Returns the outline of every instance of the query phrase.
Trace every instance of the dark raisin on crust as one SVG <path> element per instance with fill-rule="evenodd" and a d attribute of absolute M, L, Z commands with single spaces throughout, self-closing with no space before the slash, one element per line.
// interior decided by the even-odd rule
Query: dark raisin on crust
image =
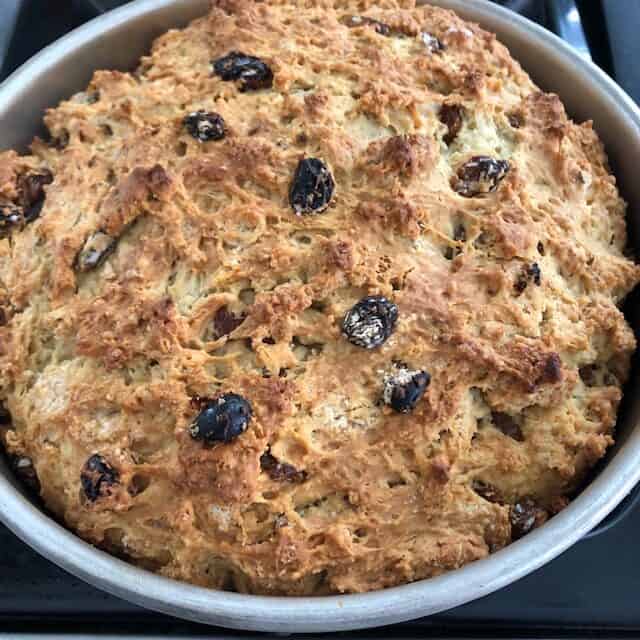
<path fill-rule="evenodd" d="M 531 278 L 536 286 L 541 286 L 541 269 L 537 263 L 532 263 L 528 268 L 528 274 Z"/>
<path fill-rule="evenodd" d="M 558 383 L 562 378 L 562 362 L 559 355 L 555 352 L 549 354 L 546 359 L 540 376 L 536 381 L 536 385 L 548 383 Z"/>
<path fill-rule="evenodd" d="M 537 263 L 532 263 L 523 267 L 523 268 L 514 285 L 516 292 L 520 295 L 527 287 L 529 282 L 533 282 L 537 286 L 541 286 L 541 269 Z"/>
<path fill-rule="evenodd" d="M 499 160 L 486 156 L 474 156 L 459 167 L 456 174 L 452 180 L 452 188 L 460 195 L 466 197 L 482 196 L 487 194 L 496 190 L 499 184 L 506 175 L 510 167 L 508 162 L 504 160 Z"/>
<path fill-rule="evenodd" d="M 48 144 L 53 148 L 60 151 L 65 149 L 68 145 L 70 140 L 70 133 L 66 130 L 62 130 L 59 136 L 51 138 Z"/>
<path fill-rule="evenodd" d="M 41 173 L 24 174 L 18 178 L 18 197 L 17 202 L 0 205 L 0 238 L 8 237 L 12 231 L 22 229 L 27 224 L 32 222 L 38 218 L 43 206 L 45 197 L 44 186 L 51 183 L 53 179 L 52 173 L 46 170 Z"/>
<path fill-rule="evenodd" d="M 43 207 L 44 203 L 44 199 L 43 199 L 36 202 L 35 204 L 24 211 L 24 219 L 25 223 L 30 223 L 34 221 L 39 217 Z"/>
<path fill-rule="evenodd" d="M 503 498 L 497 488 L 494 486 L 481 480 L 476 479 L 472 483 L 472 489 L 479 495 L 486 500 L 493 503 L 499 503 L 503 502 Z"/>
<path fill-rule="evenodd" d="M 466 230 L 465 226 L 461 223 L 456 225 L 454 230 L 453 239 L 458 242 L 466 242 Z"/>
<path fill-rule="evenodd" d="M 494 410 L 491 414 L 492 421 L 495 427 L 505 435 L 519 442 L 523 442 L 525 439 L 520 426 L 513 417 L 508 414 Z"/>
<path fill-rule="evenodd" d="M 353 344 L 368 349 L 373 349 L 383 344 L 389 338 L 393 331 L 398 317 L 398 309 L 396 305 L 388 300 L 383 296 L 376 295 L 363 298 L 348 311 L 343 320 L 342 327 L 342 334 Z"/>
<path fill-rule="evenodd" d="M 2 426 L 11 425 L 12 421 L 11 415 L 8 409 L 2 405 L 0 405 L 0 425 Z"/>
<path fill-rule="evenodd" d="M 294 466 L 287 463 L 279 462 L 268 450 L 261 455 L 260 464 L 262 471 L 266 472 L 273 481 L 284 481 L 294 483 L 303 483 L 307 478 L 307 474 L 304 470 L 302 471 L 297 470 Z"/>
<path fill-rule="evenodd" d="M 9 236 L 14 229 L 20 229 L 24 224 L 24 217 L 22 208 L 12 204 L 0 205 L 0 238 L 5 238 Z"/>
<path fill-rule="evenodd" d="M 102 231 L 97 231 L 89 236 L 86 240 L 81 250 L 76 257 L 75 265 L 78 272 L 84 273 L 95 269 L 103 263 L 106 259 L 115 249 L 117 243 L 116 239 Z"/>
<path fill-rule="evenodd" d="M 318 158 L 304 158 L 298 164 L 290 187 L 289 200 L 296 215 L 319 214 L 328 207 L 334 192 L 335 184 L 332 174 L 326 164 Z"/>
<path fill-rule="evenodd" d="M 449 145 L 454 141 L 461 129 L 463 124 L 463 115 L 465 111 L 464 107 L 458 104 L 444 104 L 440 106 L 439 115 L 439 119 L 447 128 L 447 133 L 442 137 L 445 144 Z"/>
<path fill-rule="evenodd" d="M 421 39 L 427 51 L 432 54 L 437 53 L 444 51 L 446 47 L 437 37 L 430 33 L 426 32 L 422 32 L 420 35 L 420 39 Z"/>
<path fill-rule="evenodd" d="M 351 16 L 346 16 L 342 19 L 342 23 L 346 25 L 347 27 L 352 28 L 364 26 L 372 27 L 379 35 L 388 36 L 391 34 L 391 29 L 389 25 L 369 17 L 356 15 L 349 15 Z"/>
<path fill-rule="evenodd" d="M 23 214 L 25 223 L 30 223 L 38 218 L 44 205 L 45 195 L 44 186 L 53 182 L 53 176 L 50 171 L 45 170 L 41 173 L 25 174 L 18 179 L 18 188 L 20 199 L 20 203 L 23 208 Z"/>
<path fill-rule="evenodd" d="M 183 120 L 183 124 L 189 134 L 194 138 L 201 142 L 222 140 L 226 133 L 226 127 L 224 119 L 218 114 L 214 112 L 207 112 L 203 110 L 199 110 L 188 114 Z"/>
<path fill-rule="evenodd" d="M 589 364 L 583 366 L 579 368 L 579 376 L 584 384 L 589 387 L 597 386 L 597 379 L 598 365 L 594 364 Z"/>
<path fill-rule="evenodd" d="M 543 256 L 545 255 L 545 248 L 543 243 L 541 242 L 543 241 L 539 241 L 537 244 L 537 250 L 540 255 Z"/>
<path fill-rule="evenodd" d="M 219 442 L 230 443 L 245 432 L 252 417 L 252 409 L 248 401 L 240 395 L 233 393 L 225 393 L 215 399 L 204 401 L 204 406 L 190 427 L 190 434 L 194 439 L 212 443 Z"/>
<path fill-rule="evenodd" d="M 278 514 L 275 519 L 274 522 L 274 529 L 278 530 L 279 529 L 286 527 L 289 525 L 289 521 L 286 515 L 284 514 Z"/>
<path fill-rule="evenodd" d="M 430 374 L 424 370 L 410 370 L 408 367 L 402 366 L 396 368 L 392 374 L 385 376 L 383 392 L 383 402 L 399 413 L 409 413 L 413 411 L 429 385 L 431 378 Z"/>
<path fill-rule="evenodd" d="M 272 87 L 273 83 L 273 73 L 268 64 L 257 57 L 249 55 L 236 51 L 232 51 L 227 55 L 212 61 L 213 73 L 225 81 L 240 81 L 240 91 L 242 92 L 263 89 Z"/>
<path fill-rule="evenodd" d="M 35 494 L 39 494 L 41 489 L 40 482 L 31 457 L 20 455 L 11 456 L 11 466 L 18 480 L 28 489 Z"/>
<path fill-rule="evenodd" d="M 524 118 L 522 114 L 516 111 L 514 111 L 507 114 L 507 118 L 511 127 L 516 129 L 521 128 L 524 124 Z"/>
<path fill-rule="evenodd" d="M 119 472 L 111 466 L 104 457 L 96 453 L 89 457 L 81 471 L 80 478 L 82 488 L 86 497 L 93 503 L 100 498 L 110 495 L 113 487 L 119 483 Z"/>
<path fill-rule="evenodd" d="M 218 339 L 233 332 L 236 328 L 242 324 L 246 318 L 246 314 L 236 315 L 225 306 L 218 308 L 213 318 L 214 339 Z"/>
<path fill-rule="evenodd" d="M 462 243 L 466 241 L 466 228 L 462 223 L 458 223 L 454 229 L 453 236 L 454 241 Z M 448 246 L 445 251 L 444 255 L 447 260 L 453 260 L 454 257 L 462 253 L 462 248 L 458 246 L 454 247 Z"/>
<path fill-rule="evenodd" d="M 537 505 L 535 501 L 529 497 L 525 497 L 511 506 L 510 513 L 511 534 L 512 540 L 520 539 L 532 530 L 545 522 L 547 518 L 547 513 Z"/>

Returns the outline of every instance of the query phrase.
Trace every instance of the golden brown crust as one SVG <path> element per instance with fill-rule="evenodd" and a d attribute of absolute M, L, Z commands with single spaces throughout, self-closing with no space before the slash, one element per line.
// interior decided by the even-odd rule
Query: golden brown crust
<path fill-rule="evenodd" d="M 134 74 L 98 71 L 87 90 L 46 113 L 54 145 L 35 140 L 32 155 L 0 154 L 0 206 L 23 206 L 41 187 L 28 176 L 52 172 L 41 215 L 0 240 L 0 397 L 14 419 L 2 436 L 10 453 L 33 460 L 46 506 L 83 537 L 152 570 L 198 584 L 258 593 L 295 594 L 365 591 L 432 576 L 485 556 L 561 509 L 612 442 L 615 419 L 635 340 L 617 305 L 640 278 L 640 269 L 625 257 L 625 209 L 592 124 L 569 121 L 557 96 L 541 93 L 494 36 L 444 10 L 399 2 L 218 0 L 208 16 L 159 38 Z M 188 431 L 204 399 L 227 391 L 247 398 L 254 412 L 248 430 L 229 444 L 205 445 Z M 359 298 L 383 294 L 400 309 L 396 329 L 382 346 L 368 351 L 341 336 L 341 319 Z M 289 204 L 291 180 L 301 159 L 322 158 L 336 182 L 330 206 L 318 215 L 297 216 Z M 430 386 L 411 414 L 398 413 L 381 402 L 384 376 L 397 361 L 430 373 Z M 251 92 L 212 73 L 210 63 L 233 50 L 259 57 L 273 69 L 273 87 Z M 508 161 L 508 170 L 476 197 L 461 177 L 465 164 L 480 156 Z M 201 142 L 188 133 L 182 119 L 202 109 L 224 118 L 225 138 Z"/>

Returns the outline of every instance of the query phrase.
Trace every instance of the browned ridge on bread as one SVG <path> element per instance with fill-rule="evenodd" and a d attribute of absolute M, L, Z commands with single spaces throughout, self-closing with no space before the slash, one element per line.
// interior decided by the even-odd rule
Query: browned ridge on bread
<path fill-rule="evenodd" d="M 293 595 L 367 591 L 429 577 L 479 559 L 529 532 L 565 506 L 613 441 L 616 413 L 636 342 L 618 306 L 640 277 L 640 269 L 626 255 L 625 206 L 593 126 L 571 122 L 557 96 L 541 92 L 493 35 L 445 10 L 406 2 L 217 0 L 207 16 L 157 39 L 134 73 L 97 71 L 88 88 L 45 114 L 51 140 L 34 140 L 30 155 L 0 153 L 0 434 L 19 474 L 40 494 L 47 508 L 85 539 L 147 569 L 196 584 L 245 592 Z"/>

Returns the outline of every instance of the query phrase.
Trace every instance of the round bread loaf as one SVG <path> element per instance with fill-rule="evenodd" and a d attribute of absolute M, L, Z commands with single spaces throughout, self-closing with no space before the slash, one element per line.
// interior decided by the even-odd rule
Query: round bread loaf
<path fill-rule="evenodd" d="M 618 305 L 639 279 L 640 270 L 626 255 L 625 207 L 593 126 L 569 121 L 558 96 L 542 93 L 493 35 L 445 10 L 404 2 L 217 0 L 208 16 L 159 38 L 135 72 L 98 71 L 88 88 L 45 114 L 51 140 L 33 142 L 31 155 L 0 153 L 0 433 L 17 471 L 40 495 L 48 510 L 87 540 L 150 570 L 191 583 L 244 592 L 293 595 L 368 591 L 436 575 L 476 560 L 524 535 L 565 506 L 612 442 L 617 409 L 636 343 Z"/>

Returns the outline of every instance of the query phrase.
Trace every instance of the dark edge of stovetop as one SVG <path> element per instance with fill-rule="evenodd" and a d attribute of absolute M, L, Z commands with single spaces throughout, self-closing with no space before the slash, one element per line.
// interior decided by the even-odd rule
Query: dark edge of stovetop
<path fill-rule="evenodd" d="M 403 623 L 366 630 L 333 633 L 285 634 L 270 632 L 248 632 L 190 623 L 174 622 L 169 617 L 164 624 L 152 625 L 145 623 L 133 624 L 129 623 L 111 624 L 100 620 L 98 630 L 95 619 L 82 622 L 62 617 L 56 619 L 19 621 L 0 627 L 0 639 L 7 637 L 19 639 L 21 635 L 34 634 L 60 634 L 66 637 L 83 636 L 99 638 L 104 636 L 146 638 L 208 638 L 237 640 L 263 638 L 302 638 L 306 640 L 325 639 L 332 636 L 352 640 L 386 640 L 391 637 L 395 640 L 407 640 L 421 638 L 497 638 L 552 638 L 556 639 L 593 638 L 638 638 L 638 630 L 622 627 L 566 626 L 560 629 L 554 625 L 502 625 L 499 620 L 481 627 L 465 623 L 453 623 L 448 625 Z"/>

